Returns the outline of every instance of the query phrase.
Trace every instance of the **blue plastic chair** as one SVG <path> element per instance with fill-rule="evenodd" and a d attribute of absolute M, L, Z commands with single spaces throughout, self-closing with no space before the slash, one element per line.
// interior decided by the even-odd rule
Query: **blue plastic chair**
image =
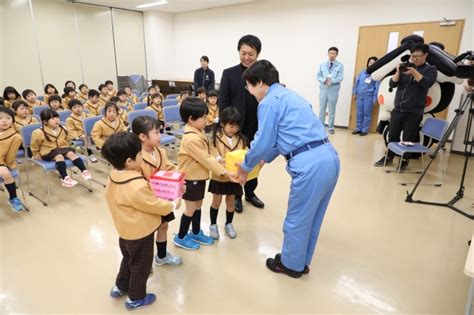
<path fill-rule="evenodd" d="M 137 104 L 133 105 L 134 111 L 138 110 L 142 110 L 146 108 L 149 105 L 145 102 L 138 102 L 140 103 L 135 103 Z"/>
<path fill-rule="evenodd" d="M 40 95 L 41 96 L 37 96 L 37 100 L 44 102 L 44 96 Z"/>
<path fill-rule="evenodd" d="M 58 111 L 58 112 L 60 119 L 61 122 L 65 122 L 67 118 L 71 115 L 71 111 L 69 110 L 66 110 L 62 111 Z"/>
<path fill-rule="evenodd" d="M 56 172 L 55 162 L 53 161 L 36 160 L 32 158 L 27 158 L 32 164 L 41 168 L 45 176 L 43 177 L 46 185 L 47 193 L 47 197 L 48 198 L 44 199 L 32 193 L 30 189 L 29 182 L 29 176 L 28 167 L 26 167 L 27 184 L 28 190 L 29 195 L 42 202 L 44 206 L 47 206 L 49 201 L 50 195 L 50 190 L 48 178 L 48 173 Z M 41 124 L 34 124 L 30 125 L 24 126 L 21 129 L 21 133 L 23 137 L 23 145 L 26 150 L 31 147 L 31 140 L 33 131 L 41 128 Z M 65 159 L 67 169 L 70 169 L 75 166 L 73 164 L 69 159 Z M 88 184 L 89 188 L 80 182 L 77 184 L 85 188 L 90 192 L 92 192 L 90 181 Z M 87 160 L 84 156 L 78 155 L 83 161 L 86 166 L 87 164 Z M 70 176 L 73 177 L 72 171 Z"/>
<path fill-rule="evenodd" d="M 163 101 L 163 107 L 172 106 L 178 105 L 178 101 L 175 99 L 167 99 Z"/>
<path fill-rule="evenodd" d="M 430 148 L 420 143 L 416 143 L 412 146 L 408 146 L 404 145 L 399 142 L 390 142 L 388 145 L 388 149 L 386 153 L 385 160 L 386 162 L 388 154 L 388 150 L 389 150 L 400 156 L 400 162 L 397 171 L 398 177 L 401 171 L 401 166 L 404 155 L 411 153 L 417 153 L 421 154 L 422 167 L 421 170 L 422 171 L 424 168 L 424 155 L 430 152 Z M 448 125 L 448 121 L 441 119 L 430 117 L 425 121 L 421 130 L 422 135 L 433 139 L 438 141 L 442 139 L 447 129 Z M 421 172 L 420 171 L 418 169 L 417 173 Z M 384 163 L 384 170 L 386 165 Z"/>
<path fill-rule="evenodd" d="M 165 127 L 167 127 L 171 128 L 171 131 L 168 131 L 169 134 L 174 135 L 180 137 L 182 137 L 183 133 L 184 133 L 183 128 L 177 128 L 173 129 L 173 125 L 179 123 L 180 127 L 184 124 L 181 118 L 179 110 L 181 106 L 174 105 L 176 106 L 171 106 L 163 107 L 163 114 L 165 122 Z"/>
<path fill-rule="evenodd" d="M 144 116 L 151 117 L 156 119 L 156 112 L 152 110 L 137 110 L 129 113 L 128 118 L 130 127 L 131 125 L 132 127 L 133 120 L 140 116 Z M 160 140 L 160 144 L 164 146 L 172 144 L 176 142 L 176 137 L 172 135 L 164 134 L 162 134 Z"/>
<path fill-rule="evenodd" d="M 33 109 L 33 114 L 39 116 L 40 116 L 40 113 L 44 110 L 50 108 L 48 105 L 44 105 L 40 106 L 34 106 Z"/>
<path fill-rule="evenodd" d="M 132 89 L 132 93 L 138 96 L 139 94 L 140 96 L 140 91 L 137 89 Z"/>
<path fill-rule="evenodd" d="M 147 91 L 143 91 L 141 95 L 139 96 L 144 97 L 145 97 L 149 95 L 149 92 Z"/>
<path fill-rule="evenodd" d="M 22 199 L 21 202 L 25 210 L 29 212 L 30 211 L 29 207 L 26 203 L 26 200 L 23 188 L 22 186 L 20 174 L 18 170 L 16 169 L 11 169 L 10 171 L 13 178 L 15 179 L 17 186 L 20 190 L 22 195 Z M 3 179 L 0 175 L 0 185 L 3 184 Z"/>
<path fill-rule="evenodd" d="M 166 96 L 166 99 L 175 99 L 181 94 L 170 94 Z"/>

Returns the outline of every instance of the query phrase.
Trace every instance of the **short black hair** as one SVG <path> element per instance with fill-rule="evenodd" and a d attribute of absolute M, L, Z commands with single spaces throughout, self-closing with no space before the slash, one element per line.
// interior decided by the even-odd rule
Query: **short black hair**
<path fill-rule="evenodd" d="M 368 58 L 366 67 L 368 67 L 369 66 L 369 62 L 372 60 L 377 61 L 378 59 L 376 56 L 372 56 Z"/>
<path fill-rule="evenodd" d="M 107 82 L 106 80 L 104 84 L 107 85 L 112 84 L 113 85 L 114 84 L 113 81 L 109 80 L 107 80 Z"/>
<path fill-rule="evenodd" d="M 210 90 L 209 92 L 208 90 L 207 97 L 218 97 L 218 94 L 216 90 Z"/>
<path fill-rule="evenodd" d="M 66 87 L 63 89 L 64 93 L 63 97 L 67 96 L 70 94 L 68 93 L 75 92 L 75 89 L 71 87 Z"/>
<path fill-rule="evenodd" d="M 243 72 L 242 77 L 245 81 L 250 83 L 251 85 L 255 85 L 260 81 L 264 83 L 270 87 L 273 83 L 279 83 L 279 74 L 277 70 L 272 63 L 267 60 L 259 60 L 246 70 Z"/>
<path fill-rule="evenodd" d="M 191 90 L 184 88 L 186 89 L 182 89 L 180 92 L 180 96 L 184 95 L 185 94 L 189 95 L 190 97 L 191 95 Z"/>
<path fill-rule="evenodd" d="M 206 89 L 203 87 L 199 87 L 196 92 L 196 94 L 206 93 Z"/>
<path fill-rule="evenodd" d="M 141 144 L 138 136 L 132 133 L 126 131 L 123 131 L 115 133 L 106 140 L 102 148 L 101 152 L 104 157 L 115 169 L 120 170 L 124 170 L 126 162 L 128 158 L 135 160 L 138 154 L 141 150 Z"/>
<path fill-rule="evenodd" d="M 74 81 L 70 80 L 69 80 L 65 82 L 65 87 L 70 83 L 71 83 L 75 86 L 73 87 L 76 87 L 76 85 Z"/>
<path fill-rule="evenodd" d="M 15 112 L 17 111 L 19 107 L 23 106 L 28 108 L 30 107 L 28 103 L 23 100 L 17 100 L 13 102 L 12 107 Z"/>
<path fill-rule="evenodd" d="M 106 114 L 108 109 L 110 108 L 114 108 L 115 109 L 117 114 L 119 113 L 119 108 L 117 104 L 113 102 L 108 102 L 105 106 L 104 111 L 104 115 Z"/>
<path fill-rule="evenodd" d="M 196 97 L 189 97 L 184 100 L 180 106 L 180 115 L 183 121 L 186 123 L 190 120 L 196 120 L 207 115 L 208 113 L 208 108 L 205 102 L 200 99 Z"/>
<path fill-rule="evenodd" d="M 55 110 L 48 108 L 46 109 L 44 109 L 40 114 L 40 118 L 43 123 L 49 121 L 50 119 L 58 117 L 59 119 L 59 115 Z"/>
<path fill-rule="evenodd" d="M 125 89 L 120 89 L 119 91 L 118 89 L 117 96 L 118 97 L 122 95 L 126 95 Z"/>
<path fill-rule="evenodd" d="M 8 95 L 8 94 L 13 93 L 15 94 L 16 98 L 16 99 L 21 98 L 21 96 L 17 90 L 13 87 L 12 86 L 8 86 L 4 88 L 3 97 L 5 100 L 9 100 Z"/>
<path fill-rule="evenodd" d="M 50 105 L 52 101 L 59 101 L 61 104 L 61 97 L 59 95 L 53 94 L 55 95 L 51 95 L 48 99 L 48 105 Z"/>
<path fill-rule="evenodd" d="M 107 86 L 104 84 L 100 84 L 98 87 L 98 91 L 103 91 L 101 90 Z"/>
<path fill-rule="evenodd" d="M 55 94 L 59 94 L 58 90 L 56 88 L 53 84 L 49 83 L 45 85 L 44 89 L 44 93 L 47 94 L 48 94 L 47 90 L 51 87 L 52 88 L 56 91 L 54 91 Z"/>
<path fill-rule="evenodd" d="M 260 54 L 261 50 L 261 42 L 258 37 L 248 34 L 250 35 L 246 35 L 240 38 L 238 42 L 237 50 L 240 51 L 242 45 L 246 45 L 251 47 L 257 51 L 257 54 Z"/>
<path fill-rule="evenodd" d="M 98 91 L 94 89 L 90 89 L 88 92 L 88 97 L 91 98 L 95 96 L 99 96 L 99 92 Z"/>
<path fill-rule="evenodd" d="M 13 123 L 14 121 L 15 113 L 9 108 L 3 106 L 1 107 L 0 108 L 0 112 L 2 112 L 10 116 L 11 116 L 12 120 Z"/>
<path fill-rule="evenodd" d="M 81 107 L 83 106 L 80 100 L 76 99 L 73 99 L 68 102 L 68 107 L 72 110 L 74 106 L 80 105 Z"/>
<path fill-rule="evenodd" d="M 80 91 L 83 87 L 87 87 L 87 88 L 89 87 L 85 84 L 81 84 L 80 86 L 79 84 L 79 89 Z"/>
<path fill-rule="evenodd" d="M 209 59 L 208 56 L 204 55 L 199 59 L 202 60 L 203 60 L 207 62 L 208 63 L 209 63 Z"/>
<path fill-rule="evenodd" d="M 119 100 L 118 96 L 112 96 L 109 101 L 115 103 L 117 103 Z"/>
<path fill-rule="evenodd" d="M 148 136 L 148 133 L 154 129 L 160 130 L 160 123 L 156 118 L 148 116 L 138 116 L 133 120 L 132 124 L 131 129 L 134 134 L 138 136 L 143 133 L 144 135 Z"/>
<path fill-rule="evenodd" d="M 4 101 L 3 97 L 0 97 L 0 106 L 4 106 Z"/>
<path fill-rule="evenodd" d="M 33 94 L 36 96 L 36 94 L 33 90 L 29 89 L 26 89 L 22 92 L 22 96 L 25 100 L 27 96 L 32 93 Z"/>
<path fill-rule="evenodd" d="M 412 53 L 416 51 L 420 51 L 424 54 L 429 53 L 429 49 L 430 50 L 428 45 L 423 43 L 416 43 L 410 50 L 411 54 Z"/>
<path fill-rule="evenodd" d="M 156 89 L 156 86 L 154 85 L 150 85 L 147 89 L 147 90 L 149 93 L 151 89 Z"/>
<path fill-rule="evenodd" d="M 336 51 L 337 55 L 339 51 L 337 47 L 333 46 L 329 48 L 328 51 L 328 52 L 331 51 Z"/>

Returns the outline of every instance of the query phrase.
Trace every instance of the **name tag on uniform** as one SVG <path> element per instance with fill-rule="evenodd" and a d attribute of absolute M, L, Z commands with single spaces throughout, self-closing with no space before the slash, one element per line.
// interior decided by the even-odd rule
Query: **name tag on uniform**
<path fill-rule="evenodd" d="M 369 77 L 367 77 L 364 82 L 368 84 L 372 83 L 371 82 L 371 78 Z"/>
<path fill-rule="evenodd" d="M 327 76 L 327 78 L 332 78 L 332 73 L 329 73 Z"/>

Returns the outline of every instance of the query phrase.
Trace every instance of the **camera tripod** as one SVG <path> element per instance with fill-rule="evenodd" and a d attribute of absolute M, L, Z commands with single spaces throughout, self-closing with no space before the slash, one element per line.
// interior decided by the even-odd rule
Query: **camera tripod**
<path fill-rule="evenodd" d="M 473 220 L 474 220 L 474 214 L 470 214 L 460 209 L 455 206 L 456 202 L 463 198 L 465 189 L 465 179 L 469 158 L 473 156 L 474 138 L 470 138 L 470 136 L 474 115 L 474 92 L 470 92 L 461 103 L 458 109 L 455 110 L 456 114 L 453 120 L 447 129 L 443 137 L 439 142 L 434 152 L 429 155 L 430 161 L 424 169 L 420 177 L 416 183 L 413 189 L 409 194 L 407 190 L 406 202 L 445 207 L 449 208 Z M 446 203 L 434 202 L 419 200 L 414 200 L 413 196 L 434 160 L 435 160 L 439 152 L 444 148 L 447 141 L 452 133 L 456 128 L 462 116 L 467 109 L 468 111 L 468 117 L 464 141 L 465 146 L 464 155 L 465 159 L 459 189 L 453 199 L 452 199 Z"/>

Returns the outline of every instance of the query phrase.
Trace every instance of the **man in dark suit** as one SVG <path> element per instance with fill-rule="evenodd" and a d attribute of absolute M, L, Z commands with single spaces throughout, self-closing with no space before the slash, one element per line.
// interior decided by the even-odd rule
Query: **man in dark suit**
<path fill-rule="evenodd" d="M 242 78 L 243 72 L 257 61 L 261 48 L 261 42 L 256 36 L 250 35 L 245 35 L 238 42 L 238 48 L 240 59 L 240 64 L 226 69 L 223 72 L 220 85 L 219 96 L 219 109 L 221 113 L 227 107 L 233 107 L 237 109 L 242 116 L 241 128 L 242 132 L 247 138 L 250 144 L 258 128 L 257 112 L 258 102 L 245 88 L 245 82 Z M 256 207 L 263 208 L 264 204 L 255 194 L 255 190 L 258 184 L 257 178 L 247 182 L 244 187 L 246 201 L 250 202 Z M 241 196 L 236 196 L 235 204 L 236 212 L 243 212 Z"/>

